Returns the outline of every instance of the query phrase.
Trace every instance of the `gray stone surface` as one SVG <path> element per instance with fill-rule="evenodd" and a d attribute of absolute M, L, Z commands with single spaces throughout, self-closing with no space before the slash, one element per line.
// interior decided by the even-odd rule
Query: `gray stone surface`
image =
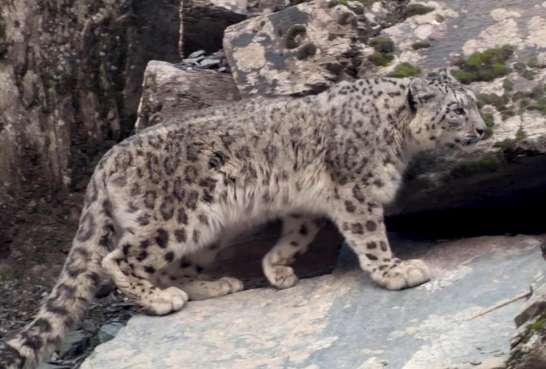
<path fill-rule="evenodd" d="M 222 298 L 190 303 L 179 313 L 164 317 L 135 316 L 116 338 L 98 347 L 83 365 L 82 369 L 160 368 L 211 369 L 262 369 L 293 368 L 316 369 L 325 368 L 348 369 L 431 369 L 495 367 L 509 350 L 508 340 L 515 330 L 513 319 L 524 303 L 519 301 L 474 319 L 475 315 L 503 300 L 508 299 L 528 289 L 530 282 L 546 269 L 539 247 L 544 237 L 488 237 L 441 243 L 422 243 L 408 242 L 391 235 L 395 248 L 405 257 L 422 256 L 432 267 L 434 280 L 418 288 L 397 292 L 383 290 L 373 285 L 369 279 L 357 269 L 354 257 L 348 252 L 343 253 L 337 270 L 331 275 L 302 280 L 296 287 L 281 292 L 268 288 L 250 290 Z"/>
<path fill-rule="evenodd" d="M 239 93 L 231 75 L 210 70 L 184 70 L 170 63 L 158 61 L 151 61 L 145 71 L 142 96 L 139 107 L 134 130 L 138 131 L 161 122 L 165 122 L 175 119 L 181 119 L 190 111 L 241 99 Z"/>
<path fill-rule="evenodd" d="M 456 57 L 506 44 L 514 45 L 518 50 L 540 55 L 540 50 L 546 49 L 546 35 L 543 30 L 546 25 L 546 5 L 543 0 L 482 0 L 478 1 L 466 0 L 445 0 L 441 1 L 418 1 L 435 9 L 431 13 L 415 16 L 382 31 L 382 34 L 390 36 L 395 43 L 397 50 L 394 62 L 387 68 L 381 70 L 387 74 L 399 62 L 409 62 L 429 68 L 443 67 L 451 63 Z M 430 41 L 430 47 L 417 50 L 412 49 L 412 44 L 417 41 Z"/>
<path fill-rule="evenodd" d="M 399 17 L 398 5 L 406 2 L 381 1 L 377 6 L 365 9 L 359 2 L 356 11 L 334 0 L 314 0 L 296 5 L 271 14 L 265 14 L 231 26 L 226 29 L 224 39 L 224 49 L 231 66 L 237 84 L 243 96 L 262 95 L 280 95 L 312 93 L 323 89 L 342 79 L 350 79 L 356 76 L 356 69 L 362 64 L 367 65 L 365 48 L 368 37 Z"/>

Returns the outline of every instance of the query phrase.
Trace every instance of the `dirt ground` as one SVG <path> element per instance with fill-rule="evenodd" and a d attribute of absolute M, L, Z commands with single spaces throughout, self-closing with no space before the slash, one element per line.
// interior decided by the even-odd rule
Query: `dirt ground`
<path fill-rule="evenodd" d="M 1 209 L 3 220 L 0 227 L 0 291 L 0 339 L 29 321 L 37 309 L 42 298 L 46 295 L 58 276 L 71 245 L 71 240 L 77 227 L 77 221 L 83 196 L 79 193 L 75 193 L 66 197 L 62 202 L 50 198 L 33 196 L 15 203 L 3 203 Z"/>
<path fill-rule="evenodd" d="M 8 201 L 0 202 L 0 340 L 6 339 L 28 323 L 39 308 L 41 300 L 47 295 L 57 279 L 71 246 L 71 241 L 76 231 L 83 198 L 82 192 L 74 192 L 59 201 L 47 196 L 39 198 L 34 192 L 25 200 L 17 202 Z M 124 324 L 137 310 L 122 296 L 115 291 L 105 297 L 94 301 L 89 308 L 85 318 L 74 331 L 73 337 L 62 349 L 61 355 L 53 355 L 50 362 L 61 368 L 76 368 L 97 344 L 101 343 L 98 338 L 100 329 L 107 323 L 117 323 Z"/>

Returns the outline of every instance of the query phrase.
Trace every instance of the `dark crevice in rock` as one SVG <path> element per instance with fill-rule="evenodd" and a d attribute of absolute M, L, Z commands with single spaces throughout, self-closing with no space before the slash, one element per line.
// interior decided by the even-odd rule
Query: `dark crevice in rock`
<path fill-rule="evenodd" d="M 387 227 L 390 231 L 403 233 L 407 237 L 418 239 L 452 239 L 490 235 L 523 234 L 546 234 L 546 224 L 544 220 L 544 214 L 546 207 L 546 184 L 533 188 L 520 189 L 513 192 L 509 190 L 503 193 L 489 194 L 469 205 L 437 210 L 428 210 L 387 217 Z"/>
<path fill-rule="evenodd" d="M 216 7 L 205 1 L 201 0 L 191 0 L 182 2 L 182 7 L 181 11 L 182 17 L 182 28 L 183 39 L 181 43 L 183 56 L 186 56 L 197 50 L 204 50 L 209 53 L 214 52 L 222 48 L 223 37 L 225 28 L 230 25 L 238 23 L 246 19 L 246 15 L 236 13 L 220 7 Z"/>

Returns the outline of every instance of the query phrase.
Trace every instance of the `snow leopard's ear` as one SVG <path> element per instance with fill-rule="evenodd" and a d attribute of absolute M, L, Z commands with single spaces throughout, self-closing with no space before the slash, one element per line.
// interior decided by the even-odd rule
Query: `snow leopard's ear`
<path fill-rule="evenodd" d="M 420 78 L 411 78 L 409 85 L 407 98 L 409 106 L 413 111 L 417 111 L 419 107 L 423 105 L 428 101 L 436 96 L 436 91 L 430 83 L 430 82 L 424 79 Z"/>

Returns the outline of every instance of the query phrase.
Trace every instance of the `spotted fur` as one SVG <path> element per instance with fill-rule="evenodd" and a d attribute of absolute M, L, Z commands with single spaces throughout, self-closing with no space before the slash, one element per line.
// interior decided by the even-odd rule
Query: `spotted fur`
<path fill-rule="evenodd" d="M 99 162 L 88 186 L 80 224 L 62 274 L 34 320 L 21 332 L 0 346 L 0 369 L 33 368 L 57 346 L 68 329 L 80 318 L 100 284 L 109 281 L 139 305 L 153 314 L 165 314 L 181 309 L 189 298 L 197 299 L 223 295 L 242 290 L 242 282 L 230 277 L 207 281 L 206 268 L 228 236 L 272 218 L 283 217 L 283 236 L 263 260 L 264 273 L 275 287 L 292 287 L 298 280 L 290 265 L 296 256 L 304 253 L 320 227 L 320 218 L 328 217 L 335 223 L 358 256 L 361 267 L 381 286 L 391 289 L 412 287 L 429 280 L 429 270 L 420 260 L 402 261 L 392 256 L 383 221 L 383 206 L 394 198 L 407 163 L 416 152 L 441 146 L 460 146 L 474 142 L 483 134 L 484 127 L 471 92 L 447 79 L 375 79 L 341 83 L 316 96 L 252 101 L 202 111 L 185 120 L 175 121 L 147 129 L 113 147 Z"/>

